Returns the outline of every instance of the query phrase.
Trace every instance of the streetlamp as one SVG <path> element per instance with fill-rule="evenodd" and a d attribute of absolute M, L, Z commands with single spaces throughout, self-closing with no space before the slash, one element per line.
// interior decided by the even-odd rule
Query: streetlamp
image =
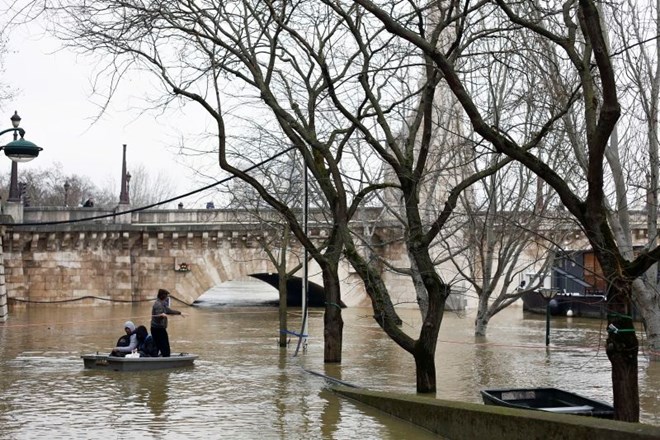
<path fill-rule="evenodd" d="M 550 303 L 552 299 L 556 296 L 558 290 L 551 288 L 542 288 L 538 290 L 542 296 L 546 301 L 546 346 L 550 345 L 549 344 L 550 322 Z"/>
<path fill-rule="evenodd" d="M 70 187 L 71 186 L 67 179 L 63 185 L 64 189 L 64 207 L 68 207 L 68 195 Z"/>
<path fill-rule="evenodd" d="M 0 135 L 13 131 L 14 140 L 6 145 L 0 146 L 0 150 L 4 150 L 6 156 L 12 160 L 12 164 L 10 190 L 8 201 L 20 201 L 20 193 L 18 188 L 17 171 L 16 163 L 29 161 L 37 157 L 42 149 L 31 142 L 24 139 L 25 130 L 18 128 L 21 120 L 16 111 L 11 118 L 12 128 L 7 129 L 0 131 Z M 4 281 L 4 275 L 5 271 L 2 244 L 2 237 L 4 234 L 4 227 L 0 227 L 0 277 L 3 281 L 0 285 L 0 322 L 6 322 L 8 315 L 7 296 L 6 285 Z M 20 134 L 20 139 L 17 138 Z"/>
<path fill-rule="evenodd" d="M 11 168 L 11 176 L 9 180 L 9 197 L 6 199 L 11 202 L 21 202 L 21 193 L 18 184 L 18 167 L 17 162 L 26 162 L 35 158 L 41 149 L 32 143 L 22 138 L 26 131 L 18 127 L 21 122 L 21 118 L 15 110 L 13 117 L 10 117 L 12 128 L 2 131 L 0 135 L 9 131 L 14 131 L 14 142 L 11 142 L 10 152 L 4 151 L 12 159 Z M 21 136 L 21 141 L 17 140 L 19 132 Z"/>
<path fill-rule="evenodd" d="M 0 131 L 0 135 L 13 131 L 14 133 L 14 140 L 11 142 L 4 146 L 0 146 L 0 150 L 4 150 L 6 156 L 10 158 L 14 162 L 28 162 L 37 157 L 42 149 L 33 143 L 24 139 L 25 131 L 24 129 L 19 127 L 20 121 L 21 120 L 16 111 L 13 116 L 10 118 L 12 122 L 12 128 L 7 129 Z M 18 139 L 18 135 L 20 135 L 20 139 Z"/>

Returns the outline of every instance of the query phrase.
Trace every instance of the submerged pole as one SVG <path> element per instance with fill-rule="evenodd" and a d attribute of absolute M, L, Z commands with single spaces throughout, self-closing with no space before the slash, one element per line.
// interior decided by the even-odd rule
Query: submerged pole
<path fill-rule="evenodd" d="M 308 279 L 308 252 L 306 246 L 303 251 L 303 271 L 301 295 L 302 319 L 302 324 L 298 342 L 294 355 L 296 357 L 302 345 L 303 351 L 306 351 L 308 336 Z M 303 201 L 302 205 L 303 221 L 303 229 L 306 237 L 308 233 L 308 172 L 303 155 Z"/>
<path fill-rule="evenodd" d="M 550 299 L 546 299 L 546 338 L 545 345 L 549 347 L 550 337 L 549 339 L 550 331 Z"/>
<path fill-rule="evenodd" d="M 302 292 L 303 324 L 302 332 L 303 338 L 303 350 L 306 350 L 307 346 L 308 332 L 308 251 L 306 246 L 303 253 L 303 269 Z M 304 183 L 303 200 L 303 219 L 304 235 L 308 236 L 308 170 L 305 164 L 303 163 L 304 167 L 303 178 Z"/>

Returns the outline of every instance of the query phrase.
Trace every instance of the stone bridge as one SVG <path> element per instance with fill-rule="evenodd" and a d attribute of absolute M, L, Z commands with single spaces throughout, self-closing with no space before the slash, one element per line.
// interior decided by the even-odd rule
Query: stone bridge
<path fill-rule="evenodd" d="M 275 271 L 260 243 L 264 233 L 259 224 L 249 222 L 235 211 L 210 209 L 202 210 L 185 209 L 140 211 L 115 217 L 112 211 L 91 208 L 35 208 L 23 208 L 21 223 L 5 225 L 2 240 L 5 274 L 5 288 L 10 302 L 71 302 L 95 303 L 100 299 L 119 301 L 152 300 L 158 288 L 167 288 L 179 299 L 190 304 L 209 289 L 224 282 L 257 274 L 267 274 Z M 369 304 L 362 283 L 346 263 L 341 263 L 342 300 L 348 306 Z M 414 301 L 413 289 L 407 278 L 390 274 L 385 276 L 390 288 L 399 295 L 399 301 Z M 389 245 L 381 249 L 394 264 L 406 256 L 399 242 L 389 241 Z M 322 285 L 319 268 L 311 263 L 309 271 L 311 282 Z M 300 263 L 295 246 L 289 253 L 289 268 Z M 311 234 L 322 240 L 325 230 L 311 227 Z M 81 221 L 92 217 L 96 220 Z"/>

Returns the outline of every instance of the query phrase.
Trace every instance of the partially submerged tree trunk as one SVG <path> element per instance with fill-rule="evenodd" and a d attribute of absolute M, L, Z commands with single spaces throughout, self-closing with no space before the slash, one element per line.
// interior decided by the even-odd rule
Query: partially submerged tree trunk
<path fill-rule="evenodd" d="M 278 282 L 279 304 L 278 310 L 279 322 L 279 346 L 283 348 L 287 347 L 288 335 L 287 331 L 288 329 L 287 317 L 288 309 L 288 303 L 287 299 L 288 295 L 288 291 L 287 286 L 289 278 L 286 269 L 286 260 L 287 249 L 285 246 L 281 248 L 279 265 L 277 266 L 278 272 Z M 288 228 L 285 228 L 285 243 L 288 243 Z"/>
<path fill-rule="evenodd" d="M 435 393 L 437 387 L 436 382 L 435 351 L 444 305 L 444 299 L 438 298 L 438 291 L 429 291 L 429 307 L 420 330 L 419 339 L 415 340 L 404 332 L 398 324 L 400 320 L 395 311 L 386 287 L 382 279 L 371 264 L 359 254 L 350 236 L 350 231 L 346 231 L 345 239 L 346 247 L 345 253 L 346 257 L 364 282 L 365 289 L 371 300 L 376 321 L 391 339 L 413 356 L 416 366 L 416 373 L 417 393 Z M 431 271 L 435 274 L 435 270 Z"/>
<path fill-rule="evenodd" d="M 336 271 L 324 270 L 323 275 L 325 296 L 324 331 L 324 363 L 341 363 L 342 359 L 343 329 L 343 322 L 341 306 L 340 287 L 339 277 Z"/>
<path fill-rule="evenodd" d="M 489 314 L 488 301 L 489 295 L 479 295 L 478 307 L 477 311 L 477 315 L 475 319 L 475 336 L 486 336 L 487 328 L 491 317 Z"/>
<path fill-rule="evenodd" d="M 645 353 L 650 361 L 660 361 L 660 296 L 656 290 L 648 285 L 642 280 L 639 279 L 634 282 L 633 290 L 634 289 L 635 304 L 638 310 L 642 311 L 643 322 L 646 338 L 646 348 Z"/>
<path fill-rule="evenodd" d="M 621 280 L 613 282 L 608 293 L 608 335 L 606 343 L 606 351 L 612 366 L 613 397 L 615 402 L 615 420 L 638 421 L 640 412 L 638 382 L 638 354 L 639 346 L 632 318 L 632 303 L 630 299 L 632 294 L 632 285 L 630 281 Z"/>

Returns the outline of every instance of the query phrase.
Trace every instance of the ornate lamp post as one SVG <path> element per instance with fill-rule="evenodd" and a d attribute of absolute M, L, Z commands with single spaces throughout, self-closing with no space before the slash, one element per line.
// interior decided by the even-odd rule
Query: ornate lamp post
<path fill-rule="evenodd" d="M 18 185 L 17 172 L 17 162 L 27 162 L 37 157 L 42 148 L 35 145 L 35 144 L 24 139 L 25 131 L 19 127 L 21 118 L 16 111 L 10 119 L 12 123 L 12 128 L 0 131 L 0 135 L 8 132 L 13 131 L 14 141 L 9 143 L 0 149 L 4 149 L 6 155 L 12 160 L 12 164 L 9 195 L 8 200 L 14 202 L 20 201 L 20 193 Z M 17 138 L 20 134 L 20 139 Z"/>
<path fill-rule="evenodd" d="M 14 140 L 6 145 L 0 146 L 0 150 L 4 150 L 5 155 L 12 160 L 12 167 L 10 189 L 8 200 L 13 202 L 20 201 L 20 192 L 18 186 L 16 162 L 26 162 L 36 158 L 42 149 L 31 142 L 24 139 L 25 130 L 19 127 L 21 119 L 16 112 L 11 118 L 12 128 L 7 129 L 0 131 L 0 135 L 10 132 L 14 133 Z M 0 322 L 5 322 L 8 316 L 7 295 L 5 280 L 4 263 L 4 258 L 2 250 L 2 238 L 4 234 L 4 227 L 0 227 Z"/>
<path fill-rule="evenodd" d="M 540 291 L 541 294 L 546 301 L 546 346 L 548 346 L 550 341 L 549 337 L 550 331 L 550 303 L 557 293 L 557 290 L 552 288 L 541 288 Z"/>
<path fill-rule="evenodd" d="M 17 162 L 12 160 L 10 179 L 10 187 L 9 191 L 8 200 L 14 202 L 20 201 L 20 190 L 18 186 L 17 175 Z M 21 119 L 16 110 L 14 114 L 10 119 L 12 123 L 13 128 L 18 128 L 21 120 Z M 14 131 L 13 136 L 14 141 L 18 140 L 17 139 L 17 133 L 18 132 Z"/>
<path fill-rule="evenodd" d="M 4 146 L 0 146 L 0 150 L 4 150 L 6 156 L 10 158 L 14 163 L 23 162 L 28 162 L 37 157 L 42 149 L 33 143 L 24 139 L 25 130 L 19 126 L 21 120 L 16 111 L 13 116 L 10 118 L 12 122 L 12 128 L 10 128 L 0 131 L 0 135 L 12 131 L 13 133 L 14 140 Z M 15 187 L 18 188 L 17 181 Z M 17 138 L 20 134 L 20 139 Z"/>
<path fill-rule="evenodd" d="M 64 189 L 64 207 L 68 207 L 68 195 L 70 187 L 71 186 L 67 179 L 63 185 Z"/>

